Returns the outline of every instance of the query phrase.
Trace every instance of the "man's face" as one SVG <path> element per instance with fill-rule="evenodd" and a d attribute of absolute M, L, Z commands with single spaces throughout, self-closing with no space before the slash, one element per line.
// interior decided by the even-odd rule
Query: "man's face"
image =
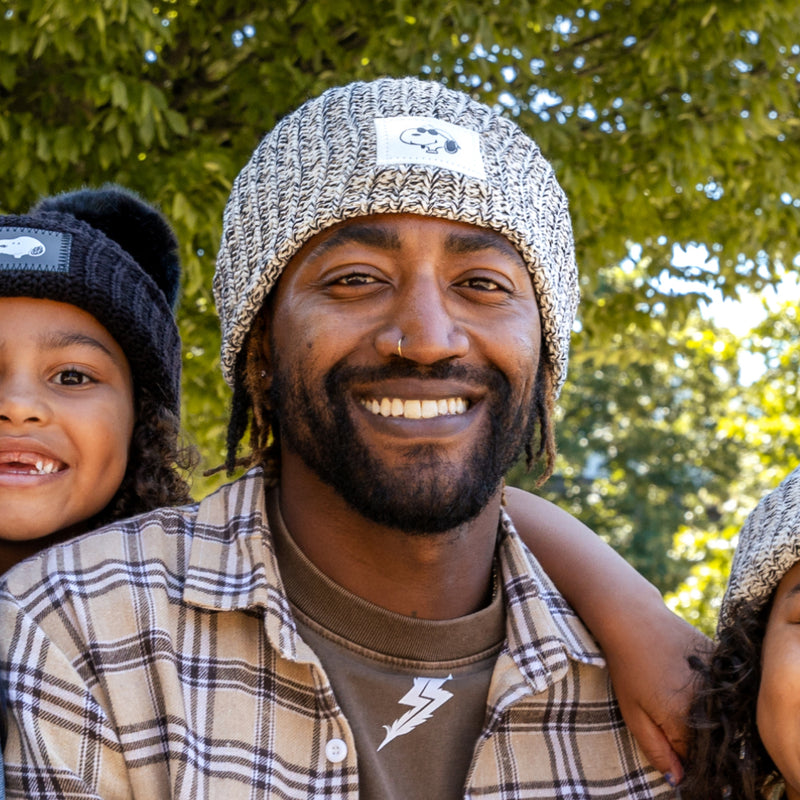
<path fill-rule="evenodd" d="M 410 532 L 437 532 L 451 529 L 476 516 L 484 508 L 531 435 L 534 382 L 541 352 L 539 315 L 530 277 L 519 254 L 501 234 L 463 223 L 411 215 L 381 215 L 354 219 L 315 236 L 294 258 L 279 281 L 272 303 L 264 347 L 272 367 L 272 400 L 280 428 L 284 473 L 288 456 L 296 455 L 360 514 L 376 522 Z"/>

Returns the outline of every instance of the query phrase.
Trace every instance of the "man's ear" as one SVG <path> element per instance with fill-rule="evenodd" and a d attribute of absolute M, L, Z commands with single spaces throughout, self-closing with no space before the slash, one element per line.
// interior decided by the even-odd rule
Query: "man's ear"
<path fill-rule="evenodd" d="M 260 349 L 261 361 L 264 369 L 271 373 L 273 359 L 272 358 L 271 335 L 272 331 L 271 324 L 271 314 L 269 308 L 263 308 L 260 315 L 261 322 L 258 345 Z"/>
<path fill-rule="evenodd" d="M 272 380 L 271 331 L 271 316 L 268 308 L 262 308 L 255 320 L 248 337 L 245 369 L 246 373 L 245 378 L 249 393 L 253 397 L 259 394 L 263 394 L 264 387 L 270 385 Z"/>

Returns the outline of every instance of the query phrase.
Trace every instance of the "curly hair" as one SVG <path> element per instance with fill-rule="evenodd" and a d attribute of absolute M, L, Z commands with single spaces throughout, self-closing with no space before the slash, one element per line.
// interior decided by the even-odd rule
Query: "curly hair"
<path fill-rule="evenodd" d="M 698 688 L 688 716 L 691 735 L 686 776 L 681 784 L 681 797 L 685 800 L 761 800 L 765 789 L 771 787 L 780 777 L 772 760 L 761 742 L 756 725 L 757 700 L 761 676 L 761 653 L 771 602 L 765 606 L 742 603 L 730 609 L 729 618 L 736 622 L 721 630 L 711 658 L 690 657 L 690 665 L 699 675 Z"/>
<path fill-rule="evenodd" d="M 262 345 L 267 325 L 267 311 L 263 310 L 257 317 L 237 358 L 229 423 L 226 438 L 227 455 L 224 467 L 230 476 L 237 467 L 262 466 L 267 486 L 274 486 L 278 482 L 280 466 L 280 431 L 270 397 L 269 377 L 272 368 L 264 354 Z M 536 485 L 544 483 L 553 471 L 556 454 L 555 432 L 552 422 L 555 403 L 554 372 L 551 362 L 543 348 L 534 388 L 533 403 L 537 432 L 533 440 L 525 443 L 526 465 L 529 471 L 542 458 L 544 463 Z M 250 432 L 249 441 L 250 454 L 242 458 L 237 457 L 238 447 L 249 427 Z"/>
<path fill-rule="evenodd" d="M 134 400 L 135 421 L 129 449 L 127 468 L 122 483 L 108 505 L 88 522 L 87 529 L 92 529 L 116 520 L 128 517 L 163 506 L 174 506 L 191 502 L 190 487 L 188 478 L 198 461 L 196 450 L 181 443 L 180 419 L 144 387 L 138 387 Z"/>

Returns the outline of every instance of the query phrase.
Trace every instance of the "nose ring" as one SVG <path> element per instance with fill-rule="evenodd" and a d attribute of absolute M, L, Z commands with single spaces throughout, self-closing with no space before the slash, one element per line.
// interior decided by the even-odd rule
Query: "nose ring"
<path fill-rule="evenodd" d="M 398 341 L 397 348 L 397 353 L 400 358 L 403 358 L 402 347 L 402 342 L 405 336 L 401 336 Z"/>

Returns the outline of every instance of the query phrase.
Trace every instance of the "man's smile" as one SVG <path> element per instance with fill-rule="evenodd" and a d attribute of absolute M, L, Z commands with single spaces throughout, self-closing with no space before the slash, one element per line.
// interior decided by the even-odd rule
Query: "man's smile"
<path fill-rule="evenodd" d="M 380 398 L 361 398 L 360 403 L 373 414 L 385 417 L 398 417 L 408 419 L 429 419 L 441 416 L 455 416 L 463 414 L 470 408 L 470 402 L 462 397 L 451 397 L 436 399 L 407 399 L 384 397 Z"/>

